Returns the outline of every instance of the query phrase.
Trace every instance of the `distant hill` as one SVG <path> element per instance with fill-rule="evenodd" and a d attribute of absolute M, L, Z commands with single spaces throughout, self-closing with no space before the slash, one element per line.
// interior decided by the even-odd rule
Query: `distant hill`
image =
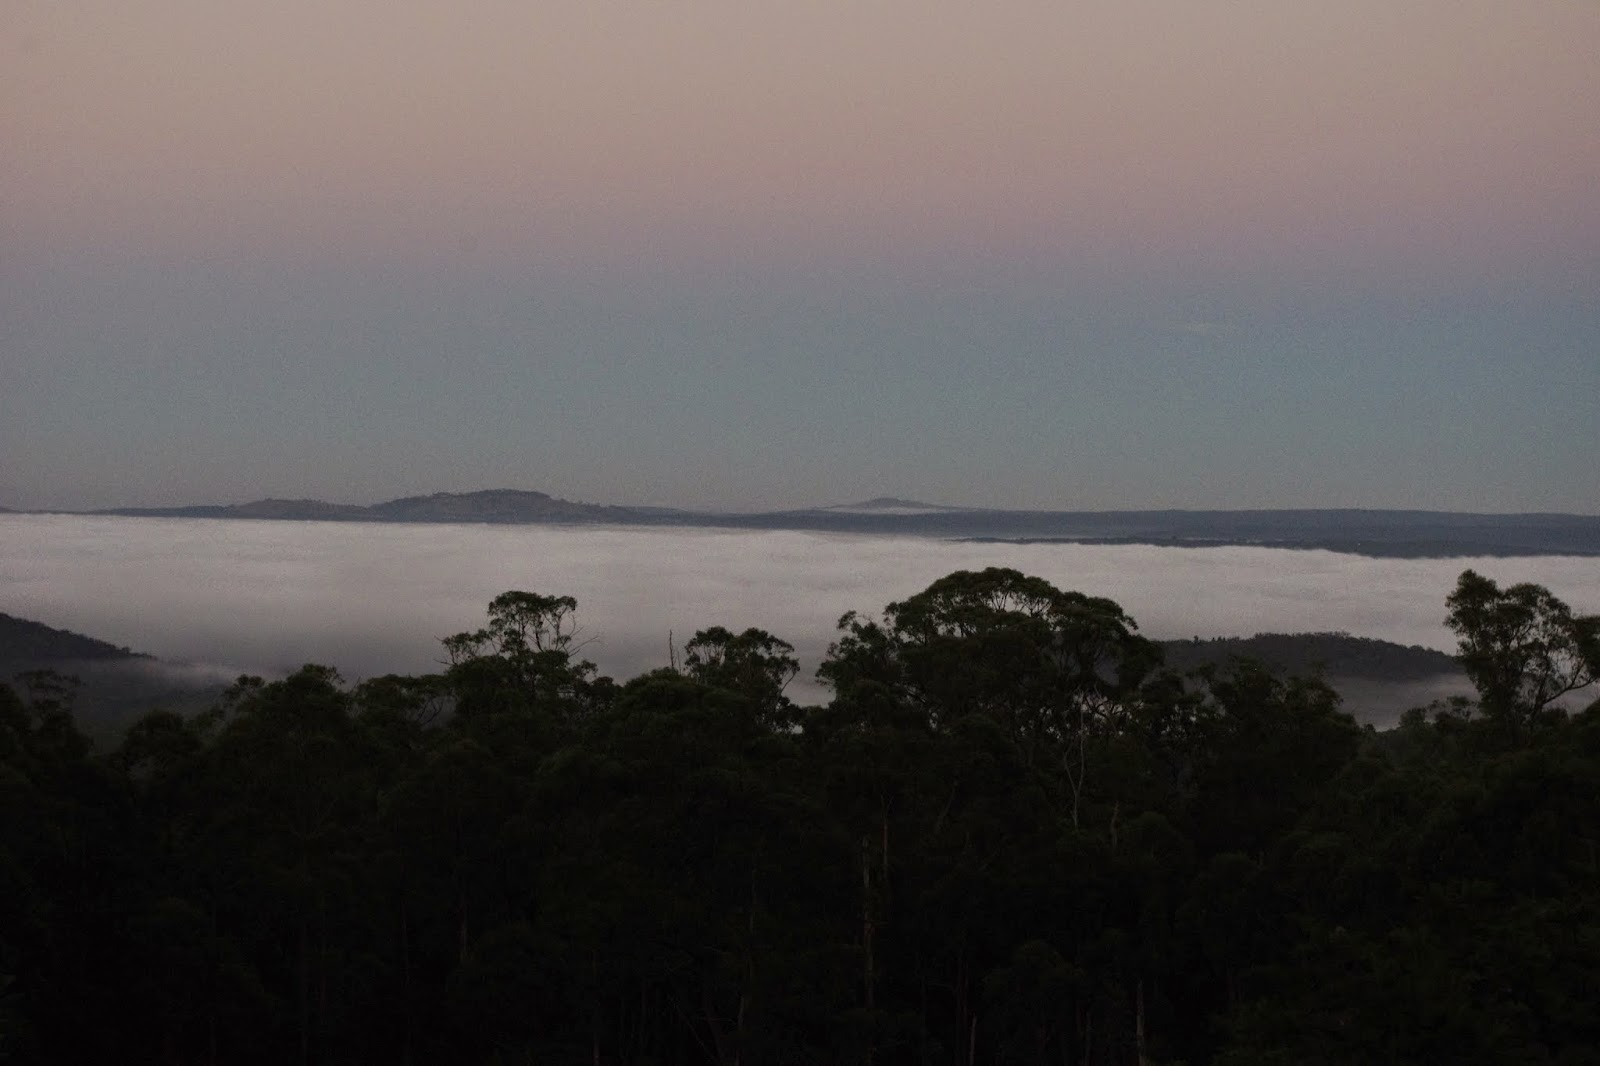
<path fill-rule="evenodd" d="M 1393 681 L 1415 681 L 1447 675 L 1466 677 L 1455 657 L 1435 649 L 1410 646 L 1338 632 L 1291 634 L 1266 633 L 1248 637 L 1231 637 L 1202 640 L 1161 642 L 1168 665 L 1183 670 L 1226 663 L 1230 658 L 1242 656 L 1256 659 L 1279 671 L 1305 676 L 1319 671 L 1331 675 Z"/>
<path fill-rule="evenodd" d="M 959 512 L 967 509 L 886 496 L 882 496 L 855 503 L 830 506 L 822 509 L 832 513 L 855 514 L 886 514 L 915 515 L 948 512 Z"/>
<path fill-rule="evenodd" d="M 1439 650 L 1338 633 L 1266 634 L 1247 637 L 1161 641 L 1167 665 L 1184 672 L 1206 666 L 1221 666 L 1237 656 L 1258 660 L 1280 676 L 1322 676 L 1342 696 L 1344 709 L 1363 722 L 1382 727 L 1393 725 L 1406 710 L 1455 696 L 1473 697 L 1475 691 L 1455 658 Z"/>
<path fill-rule="evenodd" d="M 266 499 L 229 507 L 227 517 L 278 519 L 286 518 L 324 520 L 358 520 L 366 516 L 368 509 L 357 505 L 332 504 L 317 500 L 301 499 L 297 500 Z"/>
<path fill-rule="evenodd" d="M 111 509 L 90 513 L 136 517 L 471 523 L 612 524 L 861 533 L 1026 544 L 1058 543 L 1198 547 L 1250 546 L 1300 550 L 1323 550 L 1376 557 L 1420 558 L 1562 555 L 1600 557 L 1600 516 L 1557 514 L 1498 515 L 1406 510 L 1321 509 L 1291 510 L 1031 511 L 959 508 L 887 496 L 851 504 L 770 512 L 728 513 L 608 505 L 566 500 L 538 491 L 495 489 L 408 497 L 370 505 L 335 504 L 317 500 L 266 499 L 243 504 Z"/>
<path fill-rule="evenodd" d="M 121 508 L 90 512 L 96 514 L 135 517 L 266 519 L 309 521 L 358 521 L 472 523 L 611 523 L 652 522 L 683 513 L 658 508 L 638 509 L 570 501 L 536 491 L 499 489 L 462 493 L 439 493 L 401 498 L 372 505 L 337 504 L 311 499 L 266 499 L 240 504 L 142 508 Z"/>
<path fill-rule="evenodd" d="M 113 644 L 67 630 L 60 629 L 0 612 L 0 668 L 13 663 L 39 663 L 77 661 L 124 661 L 152 658 Z"/>
<path fill-rule="evenodd" d="M 78 680 L 73 703 L 80 726 L 91 736 L 108 737 L 143 713 L 157 707 L 188 713 L 207 708 L 232 680 L 210 670 L 170 663 L 79 633 L 0 613 L 0 681 L 20 690 L 28 688 L 22 676 L 35 671 L 49 671 Z"/>
<path fill-rule="evenodd" d="M 570 501 L 534 491 L 512 490 L 488 490 L 461 494 L 442 493 L 391 500 L 365 509 L 371 517 L 389 521 L 423 522 L 623 522 L 640 520 L 640 512 L 627 508 Z"/>

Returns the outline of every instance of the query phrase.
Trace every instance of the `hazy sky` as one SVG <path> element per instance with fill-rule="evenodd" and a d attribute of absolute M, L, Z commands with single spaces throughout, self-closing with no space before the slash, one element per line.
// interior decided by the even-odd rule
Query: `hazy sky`
<path fill-rule="evenodd" d="M 277 0 L 3 0 L 0 30 L 0 505 L 85 506 L 307 496 L 366 502 L 419 491 L 515 486 L 605 502 L 752 507 L 834 502 L 884 493 L 959 503 L 1060 508 L 1332 505 L 1600 512 L 1600 4 L 1593 0 L 1293 2 L 697 0 L 689 4 L 563 0 Z"/>

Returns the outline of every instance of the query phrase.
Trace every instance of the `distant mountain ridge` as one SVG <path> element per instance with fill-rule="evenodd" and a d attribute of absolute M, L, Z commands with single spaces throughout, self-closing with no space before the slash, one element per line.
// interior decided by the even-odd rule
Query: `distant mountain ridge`
<path fill-rule="evenodd" d="M 1379 557 L 1448 557 L 1549 555 L 1600 556 L 1600 516 L 1539 513 L 1504 515 L 1408 510 L 1334 509 L 1087 511 L 1007 510 L 951 507 L 886 496 L 852 504 L 756 513 L 735 513 L 608 505 L 568 500 L 531 490 L 495 489 L 405 497 L 370 505 L 337 504 L 316 500 L 265 499 L 241 504 L 100 510 L 90 514 L 142 517 L 458 523 L 603 524 L 867 533 L 1009 543 L 1062 543 L 1199 547 L 1249 546 L 1328 551 Z"/>
<path fill-rule="evenodd" d="M 642 513 L 629 508 L 569 501 L 540 492 L 521 490 L 487 490 L 463 494 L 443 493 L 395 499 L 367 508 L 374 516 L 393 521 L 556 522 L 602 522 L 627 521 Z"/>
<path fill-rule="evenodd" d="M 646 511 L 564 500 L 539 491 L 496 489 L 464 493 L 440 493 L 399 498 L 371 505 L 338 504 L 312 499 L 265 499 L 241 504 L 109 509 L 90 513 L 136 517 L 187 517 L 331 521 L 452 522 L 624 522 Z"/>
<path fill-rule="evenodd" d="M 830 506 L 820 509 L 835 513 L 876 514 L 920 514 L 964 511 L 969 509 L 938 504 L 934 504 L 888 496 L 882 496 L 854 503 Z"/>
<path fill-rule="evenodd" d="M 69 630 L 59 629 L 34 621 L 0 613 L 0 670 L 13 663 L 25 664 L 30 668 L 60 662 L 83 661 L 150 660 L 150 656 Z"/>

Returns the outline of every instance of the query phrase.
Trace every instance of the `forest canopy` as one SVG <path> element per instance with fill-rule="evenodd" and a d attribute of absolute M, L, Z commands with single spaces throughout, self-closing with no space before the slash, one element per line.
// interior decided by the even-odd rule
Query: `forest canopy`
<path fill-rule="evenodd" d="M 953 573 L 875 616 L 845 615 L 820 672 L 832 699 L 800 707 L 786 693 L 800 667 L 788 642 L 761 629 L 700 631 L 665 668 L 617 682 L 583 659 L 574 598 L 511 590 L 490 603 L 484 627 L 445 639 L 442 672 L 345 683 L 331 666 L 309 665 L 278 681 L 244 676 L 203 714 L 152 710 L 103 751 L 77 729 L 68 684 L 42 674 L 0 691 L 0 1058 L 23 1062 L 461 1062 L 990 1064 L 1579 1063 L 1600 1047 L 1600 703 L 1572 707 L 1600 674 L 1600 618 L 1577 615 L 1548 590 L 1464 573 L 1444 608 L 1479 697 L 1419 708 L 1388 732 L 1359 726 L 1320 676 L 1282 677 L 1247 659 L 1177 671 L 1118 605 L 1009 570 Z"/>

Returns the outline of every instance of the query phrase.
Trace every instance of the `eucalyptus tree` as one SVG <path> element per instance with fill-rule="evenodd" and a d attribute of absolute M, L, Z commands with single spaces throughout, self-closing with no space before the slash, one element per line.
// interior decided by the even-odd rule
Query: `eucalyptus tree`
<path fill-rule="evenodd" d="M 748 628 L 737 635 L 720 625 L 696 633 L 684 647 L 684 673 L 705 684 L 740 694 L 751 701 L 762 720 L 775 729 L 796 725 L 795 708 L 784 692 L 800 670 L 792 645 L 761 629 Z"/>
<path fill-rule="evenodd" d="M 549 596 L 512 589 L 497 596 L 487 605 L 488 624 L 476 630 L 456 634 L 442 640 L 448 661 L 447 677 L 455 693 L 457 714 L 468 717 L 492 715 L 501 712 L 539 713 L 552 718 L 569 718 L 587 711 L 595 695 L 595 665 L 577 656 L 581 649 L 575 617 L 578 602 L 570 596 Z"/>
<path fill-rule="evenodd" d="M 957 1063 L 984 1057 L 982 981 L 991 968 L 1009 966 L 1021 944 L 1037 941 L 1078 965 L 1101 933 L 1091 915 L 1102 912 L 1112 881 L 1104 857 L 1121 818 L 1132 817 L 1128 745 L 1137 741 L 1159 653 L 1114 601 L 1057 588 L 1012 569 L 954 572 L 906 600 L 888 604 L 880 621 L 847 614 L 820 674 L 836 693 L 834 704 L 813 724 L 830 739 L 827 758 L 841 782 L 841 813 L 860 835 L 865 1005 L 878 985 L 943 1005 L 925 1037 Z"/>
<path fill-rule="evenodd" d="M 1456 587 L 1447 600 L 1447 624 L 1460 637 L 1458 659 L 1479 691 L 1481 710 L 1513 739 L 1522 737 L 1550 706 L 1569 694 L 1591 687 L 1600 677 L 1600 615 L 1579 615 L 1542 585 L 1522 583 L 1502 588 L 1494 581 L 1469 569 L 1461 574 Z"/>

